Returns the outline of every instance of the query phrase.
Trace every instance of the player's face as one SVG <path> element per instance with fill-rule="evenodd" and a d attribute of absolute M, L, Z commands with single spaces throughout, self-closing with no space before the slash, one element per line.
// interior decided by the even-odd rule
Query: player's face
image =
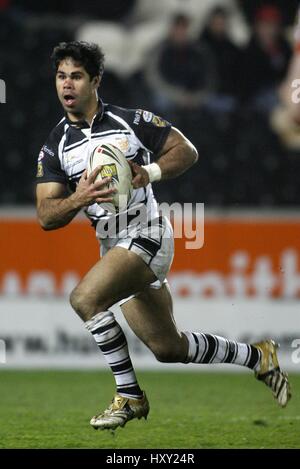
<path fill-rule="evenodd" d="M 77 64 L 70 58 L 66 58 L 60 62 L 56 74 L 56 86 L 58 97 L 63 107 L 67 113 L 78 115 L 87 114 L 91 105 L 92 107 L 96 98 L 96 93 L 99 83 L 99 78 L 95 77 L 91 80 L 89 75 L 83 67 Z"/>

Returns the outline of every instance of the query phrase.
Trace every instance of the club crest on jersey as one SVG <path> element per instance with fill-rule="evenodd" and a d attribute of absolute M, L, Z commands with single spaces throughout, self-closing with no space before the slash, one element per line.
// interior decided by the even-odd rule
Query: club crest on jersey
<path fill-rule="evenodd" d="M 167 123 L 165 120 L 158 116 L 154 115 L 153 114 L 152 121 L 151 119 L 152 124 L 158 127 L 166 127 Z"/>
<path fill-rule="evenodd" d="M 44 173 L 42 161 L 39 161 L 37 167 L 37 172 L 36 177 L 43 177 L 44 175 Z"/>
<path fill-rule="evenodd" d="M 116 139 L 115 143 L 118 148 L 124 153 L 128 152 L 130 147 L 128 139 L 125 137 L 116 137 Z"/>
<path fill-rule="evenodd" d="M 109 177 L 113 178 L 112 179 L 112 181 L 119 181 L 116 165 L 117 164 L 114 163 L 110 164 L 104 164 L 100 172 L 102 178 Z"/>

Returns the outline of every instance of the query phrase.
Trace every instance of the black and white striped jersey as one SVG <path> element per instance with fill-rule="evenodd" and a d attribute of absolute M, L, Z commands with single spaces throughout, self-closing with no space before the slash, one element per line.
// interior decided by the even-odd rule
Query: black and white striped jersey
<path fill-rule="evenodd" d="M 99 111 L 94 117 L 90 127 L 86 121 L 73 123 L 66 115 L 51 132 L 39 154 L 36 179 L 37 183 L 56 182 L 65 184 L 71 191 L 75 191 L 76 185 L 87 166 L 88 159 L 92 152 L 99 144 L 106 143 L 113 144 L 121 150 L 127 159 L 132 160 L 140 165 L 149 164 L 152 158 L 160 152 L 172 127 L 170 123 L 150 112 L 139 109 L 126 109 L 99 101 Z M 146 206 L 148 220 L 158 216 L 157 204 L 153 194 L 151 183 L 145 188 L 135 189 L 128 205 L 129 210 L 141 204 Z M 96 203 L 85 208 L 85 212 L 95 227 L 100 219 L 104 222 L 112 217 L 116 216 L 106 211 Z"/>

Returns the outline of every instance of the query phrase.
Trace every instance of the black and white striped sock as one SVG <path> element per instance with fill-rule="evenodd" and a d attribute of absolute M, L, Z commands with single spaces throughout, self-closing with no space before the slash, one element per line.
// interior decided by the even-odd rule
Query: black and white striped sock
<path fill-rule="evenodd" d="M 110 310 L 96 314 L 91 320 L 85 322 L 85 326 L 93 336 L 99 348 L 102 352 L 113 373 L 116 383 L 117 391 L 120 395 L 131 398 L 140 398 L 143 394 L 138 384 L 129 354 L 127 342 L 126 338 L 120 326 L 115 319 L 114 315 Z"/>
<path fill-rule="evenodd" d="M 200 333 L 198 332 L 185 332 L 184 333 L 188 340 L 189 348 L 186 363 L 199 363 L 206 364 L 227 363 L 245 366 L 251 369 L 255 369 L 259 366 L 261 355 L 259 350 L 255 347 L 249 344 L 235 342 L 216 335 Z"/>

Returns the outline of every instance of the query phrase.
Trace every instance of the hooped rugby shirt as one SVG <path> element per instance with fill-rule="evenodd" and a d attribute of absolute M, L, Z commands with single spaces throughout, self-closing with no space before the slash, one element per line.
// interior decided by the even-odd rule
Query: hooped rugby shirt
<path fill-rule="evenodd" d="M 66 116 L 54 127 L 39 154 L 38 158 L 36 179 L 37 183 L 58 182 L 67 185 L 72 193 L 76 190 L 76 185 L 87 166 L 89 156 L 98 145 L 105 143 L 113 144 L 121 150 L 127 159 L 135 162 L 140 165 L 149 164 L 153 158 L 161 151 L 171 129 L 171 124 L 160 117 L 148 111 L 137 109 L 128 109 L 104 103 L 100 100 L 99 111 L 94 117 L 91 126 L 85 121 L 73 122 Z M 151 184 L 144 188 L 134 189 L 128 205 L 128 210 L 141 204 L 146 206 L 148 220 L 158 216 L 157 203 L 153 194 Z M 95 203 L 83 209 L 95 228 L 99 220 L 104 222 L 112 217 L 119 217 L 103 209 L 99 204 Z"/>

